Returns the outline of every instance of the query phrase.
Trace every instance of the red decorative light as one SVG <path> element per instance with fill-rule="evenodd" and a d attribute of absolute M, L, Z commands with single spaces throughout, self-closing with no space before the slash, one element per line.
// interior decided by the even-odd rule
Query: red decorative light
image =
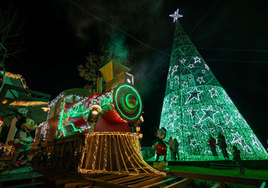
<path fill-rule="evenodd" d="M 4 120 L 0 118 L 0 127 L 1 127 L 4 121 L 2 121 Z"/>

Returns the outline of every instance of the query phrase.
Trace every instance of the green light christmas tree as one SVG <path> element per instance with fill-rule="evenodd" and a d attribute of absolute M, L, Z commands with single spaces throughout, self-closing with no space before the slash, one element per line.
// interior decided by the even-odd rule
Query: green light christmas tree
<path fill-rule="evenodd" d="M 231 147 L 235 144 L 240 151 L 243 159 L 262 159 L 267 158 L 267 152 L 225 91 L 217 80 L 204 60 L 188 37 L 177 19 L 183 16 L 178 13 L 179 9 L 171 15 L 176 23 L 176 28 L 169 69 L 161 118 L 160 127 L 165 127 L 167 131 L 167 140 L 171 137 L 176 138 L 179 142 L 179 148 L 180 160 L 188 160 L 201 161 L 208 160 L 212 154 L 208 142 L 209 134 L 216 138 L 220 131 L 225 137 L 228 145 L 227 150 L 229 154 L 233 153 Z M 217 152 L 221 151 L 218 146 Z"/>

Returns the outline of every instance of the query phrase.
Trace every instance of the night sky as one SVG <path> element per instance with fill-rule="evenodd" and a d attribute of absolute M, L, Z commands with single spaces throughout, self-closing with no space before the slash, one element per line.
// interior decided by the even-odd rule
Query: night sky
<path fill-rule="evenodd" d="M 7 71 L 20 74 L 25 78 L 27 84 L 30 89 L 50 94 L 52 99 L 65 90 L 73 88 L 81 88 L 87 83 L 79 75 L 77 66 L 86 62 L 85 56 L 90 52 L 98 53 L 99 48 L 105 46 L 114 41 L 118 36 L 124 39 L 125 48 L 131 56 L 133 68 L 131 72 L 135 77 L 135 87 L 139 90 L 144 102 L 144 121 L 141 130 L 144 134 L 142 145 L 150 145 L 150 140 L 154 138 L 149 128 L 159 125 L 165 88 L 169 58 L 166 54 L 171 54 L 175 25 L 168 15 L 173 13 L 178 7 L 183 17 L 179 19 L 182 26 L 211 69 L 215 76 L 221 84 L 262 143 L 266 147 L 268 128 L 266 121 L 268 100 L 266 94 L 268 82 L 268 62 L 267 58 L 268 52 L 268 11 L 263 1 L 249 0 L 223 1 L 209 0 L 205 1 L 189 0 L 126 0 L 122 1 L 116 0 L 111 1 L 103 0 L 72 0 L 87 11 L 105 22 L 101 21 L 86 13 L 68 0 L 30 1 L 19 1 L 12 0 L 13 4 L 20 14 L 20 22 L 25 21 L 24 29 L 28 32 L 24 38 L 26 50 L 19 54 L 18 58 L 8 57 L 5 62 Z M 124 34 L 120 30 L 125 32 L 144 43 L 143 44 Z M 146 46 L 144 44 L 163 52 L 163 54 Z M 104 22 L 111 23 L 113 27 Z"/>

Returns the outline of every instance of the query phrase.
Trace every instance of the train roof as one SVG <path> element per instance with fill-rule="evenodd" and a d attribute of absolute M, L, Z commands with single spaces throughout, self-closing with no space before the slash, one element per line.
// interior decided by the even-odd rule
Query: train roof
<path fill-rule="evenodd" d="M 72 88 L 74 89 L 69 89 L 62 92 L 75 95 L 83 96 L 81 97 L 86 97 L 90 96 L 90 91 L 87 90 L 82 88 Z"/>

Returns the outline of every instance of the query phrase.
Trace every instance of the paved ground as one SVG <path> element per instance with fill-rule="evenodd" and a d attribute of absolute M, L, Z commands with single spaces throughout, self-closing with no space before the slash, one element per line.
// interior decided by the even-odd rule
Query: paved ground
<path fill-rule="evenodd" d="M 221 161 L 226 159 L 224 157 L 220 155 L 220 157 L 219 155 L 217 160 L 215 157 L 211 156 L 209 157 L 209 161 Z M 146 160 L 147 161 L 152 162 L 150 161 L 155 161 L 156 160 L 156 156 L 155 156 L 153 157 L 152 157 Z M 167 160 L 170 161 L 175 161 L 175 160 L 171 158 L 170 154 L 167 155 Z M 160 156 L 159 161 L 162 161 L 164 157 L 162 156 Z M 232 156 L 230 156 L 230 159 L 232 159 Z"/>

